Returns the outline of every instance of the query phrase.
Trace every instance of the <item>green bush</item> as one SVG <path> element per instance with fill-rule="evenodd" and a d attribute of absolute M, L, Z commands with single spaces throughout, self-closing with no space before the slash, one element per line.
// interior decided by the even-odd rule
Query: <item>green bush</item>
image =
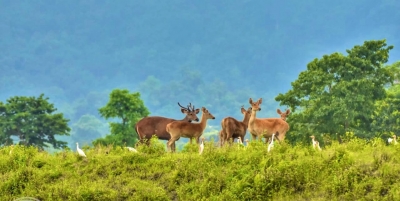
<path fill-rule="evenodd" d="M 198 144 L 186 144 L 181 152 L 167 154 L 165 145 L 156 139 L 152 139 L 149 146 L 139 144 L 137 154 L 119 146 L 100 146 L 84 148 L 87 158 L 80 157 L 75 150 L 65 150 L 52 154 L 40 152 L 34 147 L 17 146 L 0 148 L 0 189 L 0 200 L 12 200 L 17 198 L 30 196 L 42 200 L 360 200 L 398 200 L 400 196 L 400 155 L 400 146 L 387 145 L 380 138 L 367 141 L 352 137 L 341 145 L 334 141 L 324 147 L 322 151 L 315 150 L 309 145 L 293 145 L 277 142 L 271 152 L 267 151 L 267 144 L 257 141 L 250 142 L 248 146 L 234 144 L 217 147 L 213 141 L 206 142 L 203 154 L 198 154 Z"/>

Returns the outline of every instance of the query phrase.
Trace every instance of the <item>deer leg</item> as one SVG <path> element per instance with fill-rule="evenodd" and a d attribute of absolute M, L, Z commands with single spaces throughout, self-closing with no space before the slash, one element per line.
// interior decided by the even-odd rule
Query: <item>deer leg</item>
<path fill-rule="evenodd" d="M 257 137 L 256 135 L 252 134 L 251 133 L 252 137 L 252 140 L 255 141 Z"/>
<path fill-rule="evenodd" d="M 220 132 L 220 146 L 222 147 L 223 146 L 225 142 L 226 134 L 222 129 Z"/>
<path fill-rule="evenodd" d="M 176 138 L 171 137 L 171 138 L 168 142 L 167 144 L 168 150 L 174 152 L 175 150 L 172 150 L 172 147 L 175 149 L 175 141 L 178 139 Z"/>
<path fill-rule="evenodd" d="M 174 146 L 176 146 L 176 142 L 174 142 L 171 147 L 174 153 L 176 151 L 176 147 Z"/>
<path fill-rule="evenodd" d="M 279 142 L 280 143 L 284 140 L 284 136 L 283 135 L 279 135 L 279 132 L 276 132 L 275 134 L 276 138 Z"/>
<path fill-rule="evenodd" d="M 220 139 L 220 147 L 222 147 L 224 143 L 224 139 L 221 135 L 219 141 Z"/>
<path fill-rule="evenodd" d="M 200 142 L 200 137 L 196 137 L 196 143 L 199 144 Z"/>
<path fill-rule="evenodd" d="M 226 132 L 226 141 L 230 144 L 228 145 L 232 145 L 234 139 L 232 139 L 232 135 L 233 135 L 232 131 L 229 129 L 227 129 Z"/>

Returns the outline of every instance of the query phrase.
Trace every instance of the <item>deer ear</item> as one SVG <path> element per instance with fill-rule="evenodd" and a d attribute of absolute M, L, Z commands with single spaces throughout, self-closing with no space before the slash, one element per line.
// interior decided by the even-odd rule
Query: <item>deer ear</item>
<path fill-rule="evenodd" d="M 242 106 L 241 111 L 241 113 L 244 114 L 246 113 L 246 111 Z"/>
<path fill-rule="evenodd" d="M 253 104 L 253 101 L 251 97 L 249 100 L 250 105 L 251 104 Z"/>
<path fill-rule="evenodd" d="M 291 111 L 289 110 L 291 109 L 287 109 L 286 112 L 287 115 L 289 115 Z"/>
<path fill-rule="evenodd" d="M 259 104 L 263 103 L 262 102 L 262 98 L 261 98 L 258 100 Z"/>
<path fill-rule="evenodd" d="M 200 109 L 196 109 L 195 112 L 197 115 L 200 111 Z"/>
<path fill-rule="evenodd" d="M 185 114 L 188 112 L 186 109 L 182 108 L 181 107 L 181 112 Z"/>
<path fill-rule="evenodd" d="M 283 114 L 282 113 L 280 109 L 277 109 L 277 113 L 279 114 Z"/>

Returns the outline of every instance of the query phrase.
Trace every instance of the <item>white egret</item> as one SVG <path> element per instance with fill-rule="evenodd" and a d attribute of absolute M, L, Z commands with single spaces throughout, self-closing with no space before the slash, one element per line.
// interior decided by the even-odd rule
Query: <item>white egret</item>
<path fill-rule="evenodd" d="M 397 145 L 398 141 L 397 143 L 397 137 L 398 136 L 394 135 L 392 136 L 394 145 Z"/>
<path fill-rule="evenodd" d="M 205 138 L 203 136 L 201 139 L 201 143 L 199 147 L 199 154 L 203 154 L 202 153 L 204 149 L 204 142 Z"/>
<path fill-rule="evenodd" d="M 313 135 L 309 137 L 313 138 L 312 139 L 312 145 L 314 149 L 317 148 L 318 150 L 322 150 L 319 145 L 319 142 L 315 140 L 315 136 Z"/>
<path fill-rule="evenodd" d="M 389 144 L 393 142 L 393 138 L 388 138 L 388 142 Z"/>
<path fill-rule="evenodd" d="M 271 150 L 274 146 L 274 140 L 275 134 L 276 133 L 272 134 L 272 139 L 268 147 L 268 152 L 272 151 Z"/>
<path fill-rule="evenodd" d="M 10 149 L 9 153 L 11 156 L 14 146 L 14 144 L 12 144 L 11 146 L 10 144 Z"/>
<path fill-rule="evenodd" d="M 86 157 L 85 152 L 84 154 L 83 150 L 80 149 L 78 143 L 79 142 L 76 142 L 77 150 L 78 154 L 83 157 Z"/>
<path fill-rule="evenodd" d="M 124 147 L 127 148 L 129 151 L 134 152 L 138 152 L 135 148 L 131 147 Z"/>

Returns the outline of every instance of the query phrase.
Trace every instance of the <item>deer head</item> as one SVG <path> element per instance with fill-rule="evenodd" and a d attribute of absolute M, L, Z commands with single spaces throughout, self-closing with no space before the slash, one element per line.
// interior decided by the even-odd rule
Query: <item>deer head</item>
<path fill-rule="evenodd" d="M 253 101 L 251 97 L 249 100 L 249 102 L 253 111 L 259 111 L 261 110 L 260 105 L 262 103 L 262 99 L 261 97 L 258 101 L 254 102 Z"/>
<path fill-rule="evenodd" d="M 189 107 L 183 107 L 178 101 L 178 104 L 181 108 L 181 112 L 185 114 L 186 114 L 186 116 L 184 120 L 187 120 L 189 122 L 195 121 L 198 122 L 199 120 L 198 116 L 197 118 L 197 114 L 198 114 L 200 110 L 199 109 L 195 109 L 193 104 L 193 107 L 190 102 L 188 106 Z"/>
<path fill-rule="evenodd" d="M 290 110 L 288 109 L 287 108 L 286 112 L 281 112 L 281 110 L 279 109 L 277 109 L 277 113 L 280 115 L 282 120 L 286 121 L 287 116 L 290 114 Z"/>
<path fill-rule="evenodd" d="M 203 115 L 205 119 L 215 119 L 215 117 L 204 107 L 202 107 L 202 110 L 203 114 L 201 115 Z"/>
<path fill-rule="evenodd" d="M 244 107 L 243 105 L 241 108 L 241 113 L 245 115 L 246 117 L 246 115 L 250 115 L 252 110 L 252 109 L 250 106 L 247 111 Z"/>

